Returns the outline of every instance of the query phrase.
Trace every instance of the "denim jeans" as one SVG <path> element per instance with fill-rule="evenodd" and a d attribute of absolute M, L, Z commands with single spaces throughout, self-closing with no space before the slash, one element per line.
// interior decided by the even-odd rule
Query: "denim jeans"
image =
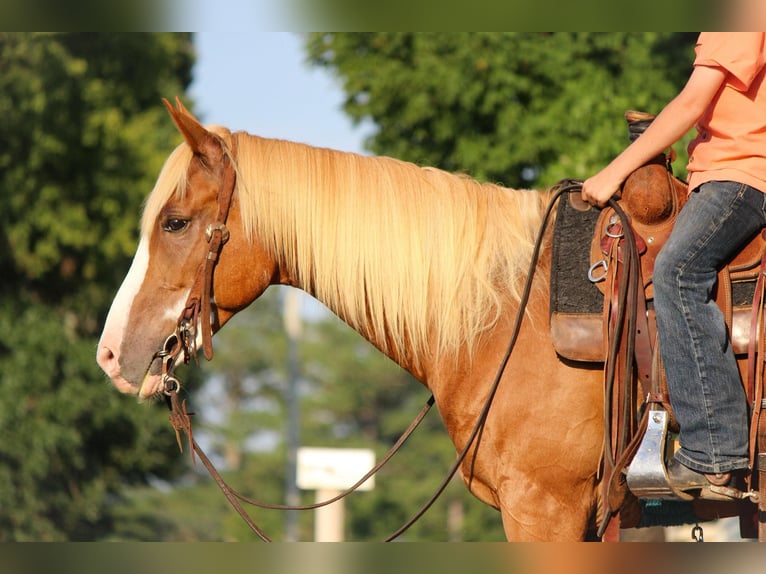
<path fill-rule="evenodd" d="M 679 214 L 670 237 L 656 259 L 653 276 L 656 317 L 662 359 L 666 373 L 671 404 L 680 428 L 679 440 L 680 448 L 675 455 L 678 461 L 695 470 L 706 473 L 720 473 L 748 467 L 748 404 L 723 315 L 712 297 L 718 271 L 734 254 L 766 224 L 765 204 L 766 194 L 750 186 L 730 181 L 704 183 L 691 193 L 688 201 Z"/>

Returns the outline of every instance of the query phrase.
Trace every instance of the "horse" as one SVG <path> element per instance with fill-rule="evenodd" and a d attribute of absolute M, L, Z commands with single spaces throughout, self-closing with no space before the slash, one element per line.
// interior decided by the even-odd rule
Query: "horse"
<path fill-rule="evenodd" d="M 137 252 L 108 313 L 97 349 L 97 362 L 118 390 L 144 399 L 162 394 L 163 349 L 183 312 L 201 262 L 210 256 L 204 229 L 216 220 L 224 163 L 230 165 L 235 177 L 228 211 L 225 215 L 226 241 L 215 261 L 209 301 L 204 301 L 199 321 L 213 334 L 272 285 L 291 285 L 313 296 L 431 391 L 455 450 L 463 450 L 488 397 L 515 326 L 518 330 L 515 346 L 501 374 L 480 438 L 458 469 L 464 484 L 479 500 L 499 510 L 508 541 L 578 541 L 594 539 L 608 505 L 600 469 L 603 443 L 603 369 L 597 364 L 572 362 L 556 354 L 549 327 L 551 234 L 544 236 L 520 326 L 515 324 L 538 233 L 552 191 L 515 189 L 383 156 L 365 156 L 202 125 L 176 98 L 176 105 L 163 101 L 184 140 L 168 157 L 144 206 Z"/>

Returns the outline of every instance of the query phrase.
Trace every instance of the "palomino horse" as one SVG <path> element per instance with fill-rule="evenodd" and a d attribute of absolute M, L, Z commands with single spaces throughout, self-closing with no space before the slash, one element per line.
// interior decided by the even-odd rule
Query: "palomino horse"
<path fill-rule="evenodd" d="M 431 390 L 454 446 L 462 450 L 485 403 L 510 338 L 537 233 L 551 192 L 511 189 L 385 157 L 368 157 L 202 126 L 179 102 L 177 109 L 165 102 L 185 141 L 169 157 L 145 206 L 137 254 L 109 312 L 97 352 L 98 362 L 119 390 L 146 398 L 162 393 L 162 348 L 183 313 L 198 267 L 208 255 L 205 227 L 216 220 L 224 160 L 233 165 L 236 181 L 226 222 L 230 235 L 215 265 L 210 323 L 214 332 L 274 284 L 296 286 L 315 297 Z M 550 246 L 548 241 L 542 251 L 524 319 L 512 354 L 501 379 L 478 446 L 459 471 L 474 496 L 500 510 L 506 536 L 513 541 L 585 540 L 597 530 L 605 505 L 599 486 L 603 433 L 603 372 L 597 364 L 567 362 L 556 354 L 548 327 Z M 201 323 L 208 321 L 203 301 Z"/>

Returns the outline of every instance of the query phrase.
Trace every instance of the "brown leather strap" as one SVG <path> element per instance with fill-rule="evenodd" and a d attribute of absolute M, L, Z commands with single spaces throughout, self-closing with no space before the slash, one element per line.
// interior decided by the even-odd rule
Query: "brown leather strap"
<path fill-rule="evenodd" d="M 635 315 L 635 346 L 634 353 L 639 381 L 643 390 L 645 399 L 649 397 L 653 394 L 652 382 L 652 367 L 654 352 L 647 311 L 645 292 L 643 288 L 643 284 L 641 270 L 641 266 L 637 265 L 636 271 L 638 275 L 636 282 L 640 286 L 635 295 L 636 310 Z"/>
<path fill-rule="evenodd" d="M 228 231 L 225 226 L 232 200 L 236 181 L 236 175 L 232 163 L 236 148 L 236 140 L 233 135 L 232 142 L 231 158 L 227 155 L 225 147 L 222 142 L 224 168 L 224 172 L 221 185 L 218 194 L 218 211 L 215 223 L 206 229 L 206 233 L 209 244 L 208 252 L 204 262 L 204 276 L 201 303 L 201 314 L 204 325 L 202 329 L 203 353 L 207 360 L 212 359 L 213 353 L 212 343 L 211 306 L 211 301 L 213 294 L 213 270 L 218 260 L 222 246 L 228 239 Z"/>
<path fill-rule="evenodd" d="M 270 542 L 271 540 L 255 523 L 241 505 L 226 482 L 206 455 L 193 438 L 190 414 L 186 410 L 186 401 L 180 402 L 177 392 L 169 395 L 171 407 L 170 420 L 181 446 L 180 433 L 185 433 L 189 441 L 192 454 L 196 453 L 214 480 L 224 493 L 228 501 L 250 528 L 254 532 L 264 541 Z"/>
<path fill-rule="evenodd" d="M 213 295 L 213 272 L 223 246 L 230 235 L 225 225 L 232 201 L 236 182 L 236 173 L 232 163 L 236 153 L 236 140 L 233 135 L 231 152 L 228 152 L 223 141 L 220 142 L 223 159 L 223 173 L 217 196 L 217 214 L 215 222 L 209 225 L 206 230 L 208 249 L 204 260 L 200 263 L 183 312 L 179 320 L 179 328 L 182 321 L 190 325 L 195 335 L 199 328 L 201 332 L 204 357 L 209 361 L 213 357 L 212 334 L 212 313 L 211 302 Z M 192 351 L 196 360 L 196 335 L 191 344 Z"/>
<path fill-rule="evenodd" d="M 183 452 L 183 444 L 180 433 L 185 433 L 189 443 L 193 462 L 197 455 L 228 501 L 249 527 L 255 533 L 264 541 L 272 541 L 265 533 L 253 520 L 239 501 L 262 508 L 281 510 L 309 510 L 326 506 L 347 496 L 356 490 L 365 482 L 376 473 L 392 458 L 418 426 L 435 402 L 432 394 L 419 413 L 406 430 L 380 461 L 351 487 L 330 499 L 312 504 L 295 506 L 263 503 L 247 497 L 230 487 L 193 437 L 191 417 L 194 413 L 188 413 L 186 407 L 186 400 L 180 401 L 178 392 L 173 392 L 168 394 L 170 412 L 169 419 L 172 426 L 175 431 L 179 447 Z M 398 534 L 409 527 L 420 515 L 411 519 L 394 534 L 389 539 L 395 538 Z M 433 498 L 420 512 L 424 512 L 434 502 Z"/>
<path fill-rule="evenodd" d="M 599 533 L 603 533 L 608 524 L 608 517 L 617 511 L 616 505 L 621 498 L 619 492 L 623 490 L 625 481 L 622 472 L 639 444 L 639 435 L 644 431 L 646 414 L 639 421 L 636 406 L 634 368 L 639 373 L 645 397 L 654 396 L 652 386 L 653 347 L 649 330 L 639 254 L 646 245 L 630 226 L 624 213 L 619 210 L 620 224 L 626 230 L 618 229 L 618 224 L 613 224 L 609 239 L 601 244 L 610 248 L 607 258 L 609 271 L 605 291 L 605 319 L 608 323 L 607 350 L 604 372 L 605 394 L 605 434 L 603 458 L 603 483 L 605 506 L 605 514 L 602 518 Z"/>
<path fill-rule="evenodd" d="M 752 407 L 749 437 L 749 460 L 751 468 L 757 468 L 756 453 L 766 447 L 763 434 L 766 428 L 763 421 L 764 371 L 764 362 L 766 358 L 763 348 L 766 344 L 763 330 L 764 306 L 766 299 L 766 251 L 762 257 L 760 270 L 756 284 L 753 300 L 748 348 L 746 389 L 747 397 Z M 748 483 L 753 479 L 752 474 L 748 478 Z"/>
<path fill-rule="evenodd" d="M 629 287 L 630 291 L 627 295 L 627 305 L 635 305 L 635 348 L 634 353 L 640 382 L 644 391 L 644 396 L 648 396 L 651 391 L 651 380 L 653 349 L 651 333 L 648 318 L 645 292 L 643 288 L 643 279 L 640 265 L 635 264 L 632 272 L 637 276 L 629 279 L 636 288 Z M 607 266 L 615 270 L 611 275 L 613 280 L 606 289 L 607 294 L 612 297 L 610 304 L 612 316 L 606 318 L 613 321 L 616 308 L 621 304 L 617 299 L 616 287 L 619 283 L 620 266 L 626 261 L 623 252 L 622 241 L 616 241 L 617 237 L 605 235 L 600 242 L 608 261 Z M 642 237 L 631 228 L 629 232 L 632 232 L 636 242 L 636 247 L 639 254 L 646 250 L 646 244 Z M 613 225 L 613 231 L 618 237 L 624 234 L 621 223 Z"/>
<path fill-rule="evenodd" d="M 764 272 L 766 272 L 766 253 L 765 251 L 761 261 L 761 271 L 757 278 L 751 311 L 751 317 L 748 344 L 747 366 L 746 377 L 746 388 L 748 400 L 752 401 L 756 384 L 757 358 L 757 346 L 762 345 L 761 337 L 758 336 L 763 319 L 764 293 Z"/>
<path fill-rule="evenodd" d="M 613 236 L 606 236 L 601 245 L 610 249 L 607 254 L 608 270 L 606 291 L 609 296 L 605 300 L 605 322 L 607 329 L 605 340 L 610 343 L 606 355 L 608 364 L 605 370 L 605 384 L 610 386 L 607 393 L 613 395 L 612 405 L 606 405 L 611 412 L 608 428 L 613 457 L 618 458 L 636 422 L 632 414 L 632 373 L 635 366 L 644 398 L 648 401 L 659 396 L 658 390 L 653 387 L 653 375 L 654 347 L 650 330 L 642 275 L 637 253 L 625 255 L 623 241 L 617 238 L 623 235 L 622 224 L 613 226 Z M 628 232 L 633 234 L 636 250 L 640 251 L 646 243 L 628 226 Z"/>

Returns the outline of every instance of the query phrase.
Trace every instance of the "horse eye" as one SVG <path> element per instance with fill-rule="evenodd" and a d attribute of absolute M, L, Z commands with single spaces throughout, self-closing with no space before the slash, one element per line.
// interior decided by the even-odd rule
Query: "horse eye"
<path fill-rule="evenodd" d="M 175 218 L 170 218 L 164 222 L 163 226 L 163 230 L 167 232 L 176 233 L 183 231 L 188 225 L 190 220 Z"/>

